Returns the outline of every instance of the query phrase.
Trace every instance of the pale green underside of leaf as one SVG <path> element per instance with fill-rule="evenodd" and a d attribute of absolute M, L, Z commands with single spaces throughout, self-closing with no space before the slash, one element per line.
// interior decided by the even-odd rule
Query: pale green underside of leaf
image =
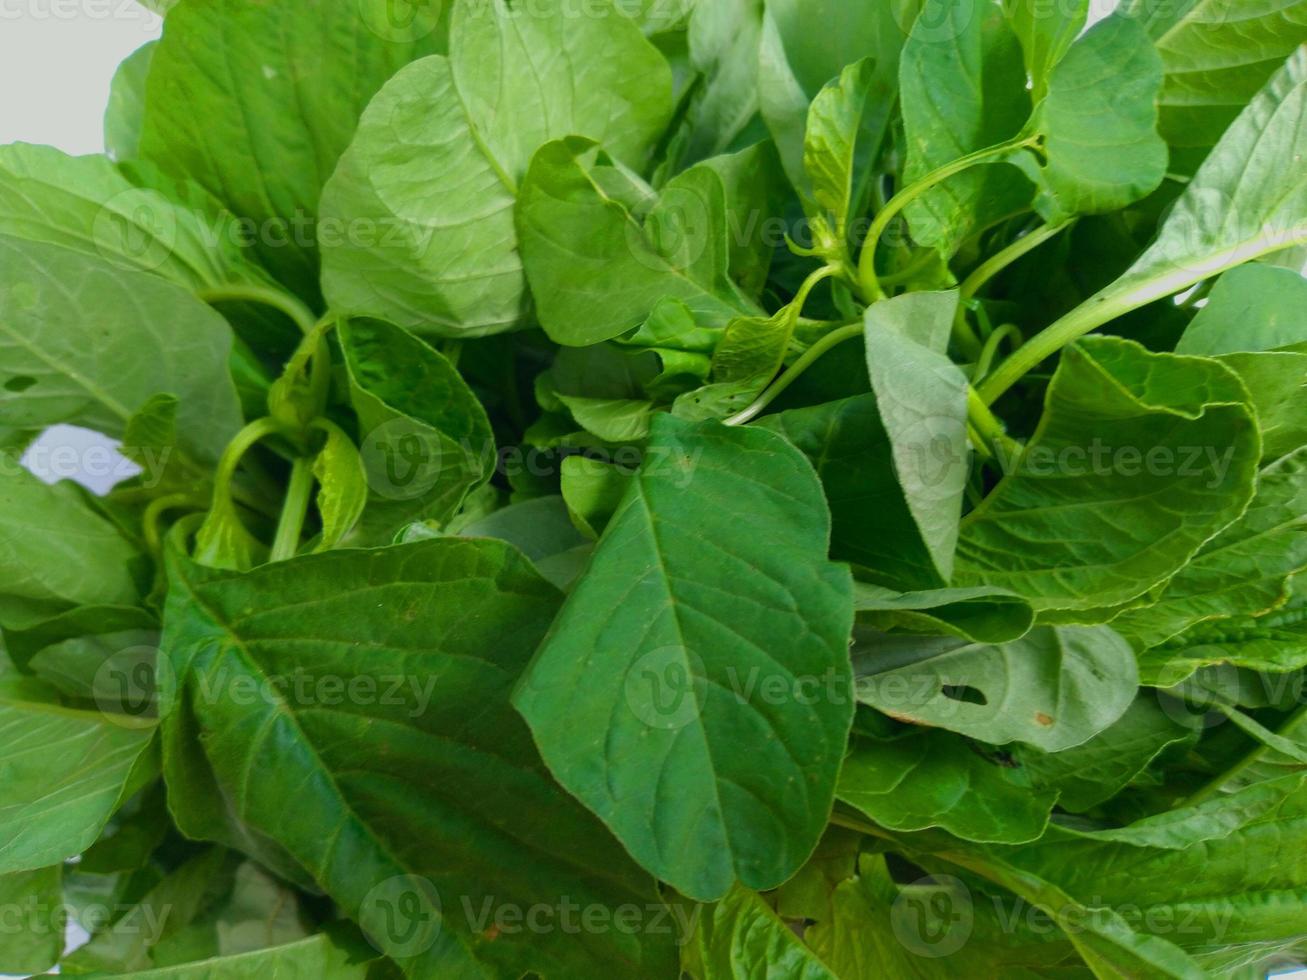
<path fill-rule="evenodd" d="M 1188 325 L 1176 347 L 1176 353 L 1211 356 L 1249 352 L 1268 352 L 1307 343 L 1307 321 L 1301 312 L 1307 307 L 1307 278 L 1296 271 L 1258 263 L 1251 263 L 1233 269 L 1221 276 L 1212 289 L 1207 302 Z"/>
<path fill-rule="evenodd" d="M 379 316 L 418 331 L 447 336 L 481 336 L 522 325 L 529 307 L 512 212 L 532 154 L 544 143 L 577 133 L 603 142 L 611 154 L 639 165 L 670 115 L 671 73 L 664 59 L 631 22 L 613 10 L 598 16 L 571 17 L 558 0 L 526 10 L 500 1 L 458 0 L 453 9 L 449 58 L 428 58 L 395 75 L 368 108 L 350 147 L 324 193 L 323 216 L 348 228 L 366 219 L 385 236 L 368 242 L 347 233 L 324 247 L 324 291 L 332 306 L 346 312 Z"/>
<path fill-rule="evenodd" d="M 819 484 L 805 459 L 776 435 L 759 430 L 686 423 L 663 416 L 656 421 L 647 463 L 632 480 L 591 561 L 514 696 L 514 703 L 528 720 L 544 758 L 557 778 L 609 825 L 641 864 L 686 895 L 706 900 L 723 896 L 735 880 L 754 888 L 776 887 L 803 863 L 824 827 L 852 713 L 847 645 L 852 613 L 848 571 L 824 558 L 830 530 Z M 802 678 L 822 678 L 820 694 L 796 696 Z"/>
<path fill-rule="evenodd" d="M 183 446 L 199 459 L 215 459 L 240 424 L 239 406 L 226 364 L 233 340 L 225 320 L 181 288 L 151 275 L 118 267 L 109 261 L 48 244 L 0 235 L 0 357 L 5 377 L 0 387 L 0 423 L 35 429 L 62 422 L 80 425 L 120 437 L 133 414 L 153 396 L 164 392 L 179 397 L 178 434 Z"/>
<path fill-rule="evenodd" d="M 178 818 L 227 806 L 250 831 L 281 846 L 414 977 L 517 977 L 527 970 L 550 976 L 612 971 L 656 975 L 671 955 L 669 935 L 505 933 L 490 943 L 475 926 L 485 902 L 525 908 L 566 895 L 582 906 L 656 902 L 651 886 L 595 821 L 550 781 L 533 750 L 529 734 L 507 704 L 507 694 L 557 607 L 558 595 L 512 548 L 493 541 L 446 538 L 387 549 L 332 552 L 268 566 L 246 575 L 212 572 L 174 558 L 164 640 L 183 685 L 185 705 L 203 728 L 199 762 L 211 768 L 212 788 L 202 795 L 181 792 L 170 802 Z M 440 898 L 423 901 L 423 911 L 440 918 L 440 933 L 415 949 L 397 945 L 403 930 L 386 931 L 384 904 L 373 889 L 403 874 L 427 878 Z M 291 677 L 373 679 L 373 695 L 336 699 L 301 694 L 277 680 Z M 195 768 L 194 742 L 173 747 L 165 770 L 171 786 L 179 765 Z M 237 694 L 245 683 L 273 693 L 248 701 Z M 175 741 L 179 733 L 185 715 L 176 711 L 164 723 Z M 298 786 L 296 806 L 286 807 L 286 785 Z"/>
<path fill-rule="evenodd" d="M 1261 445 L 1246 391 L 1233 373 L 1212 360 L 1150 353 L 1132 342 L 1093 336 L 1066 350 L 1048 391 L 1042 422 L 1014 469 L 962 523 L 954 585 L 1002 587 L 1026 597 L 1046 616 L 1073 621 L 1105 621 L 1116 604 L 1125 603 L 1172 576 L 1211 538 L 1241 515 L 1252 496 Z"/>
<path fill-rule="evenodd" d="M 116 718 L 94 711 L 71 710 L 40 699 L 39 693 L 7 687 L 0 690 L 0 771 L 4 771 L 4 794 L 0 802 L 0 874 L 44 868 L 77 855 L 90 845 L 121 801 L 135 766 L 152 739 L 153 729 L 132 718 Z"/>
<path fill-rule="evenodd" d="M 953 637 L 925 637 L 900 634 L 860 633 L 856 639 L 853 656 L 858 700 L 900 720 L 943 728 L 996 745 L 1019 741 L 1052 752 L 1082 744 L 1118 720 L 1134 699 L 1138 686 L 1134 655 L 1127 642 L 1107 627 L 1040 627 L 1018 640 L 998 645 L 971 643 Z"/>
<path fill-rule="evenodd" d="M 147 79 L 157 41 L 147 41 L 119 64 L 112 80 L 104 120 L 105 147 L 110 157 L 120 162 L 137 156 L 144 113 Z"/>

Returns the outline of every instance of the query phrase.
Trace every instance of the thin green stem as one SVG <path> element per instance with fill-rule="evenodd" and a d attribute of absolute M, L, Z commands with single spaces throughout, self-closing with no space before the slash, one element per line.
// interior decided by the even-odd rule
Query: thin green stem
<path fill-rule="evenodd" d="M 832 348 L 845 341 L 861 335 L 863 330 L 862 323 L 853 323 L 836 329 L 817 341 L 747 407 L 735 415 L 726 419 L 724 424 L 731 425 L 746 424 L 758 416 L 814 363 Z"/>
<path fill-rule="evenodd" d="M 211 304 L 226 302 L 251 302 L 274 308 L 295 322 L 303 333 L 309 334 L 319 320 L 308 307 L 297 298 L 279 289 L 251 284 L 229 284 L 222 286 L 199 290 L 195 295 L 202 301 Z"/>
<path fill-rule="evenodd" d="M 162 552 L 162 537 L 159 526 L 163 514 L 170 510 L 188 508 L 202 511 L 204 506 L 203 501 L 197 501 L 191 494 L 179 493 L 164 496 L 153 500 L 147 507 L 142 518 L 143 535 L 149 553 L 157 558 Z"/>
<path fill-rule="evenodd" d="M 980 397 L 975 388 L 971 386 L 968 390 L 968 417 L 970 425 L 986 446 L 991 448 L 1002 458 L 1011 459 L 1022 450 L 1020 443 L 1008 436 L 1002 423 Z"/>
<path fill-rule="evenodd" d="M 911 280 L 915 276 L 930 266 L 938 257 L 938 253 L 931 249 L 923 250 L 922 255 L 912 261 L 905 267 L 894 273 L 880 275 L 878 281 L 882 287 L 900 285 Z"/>
<path fill-rule="evenodd" d="M 1054 225 L 1045 225 L 1022 236 L 980 264 L 964 281 L 960 287 L 960 296 L 964 301 L 972 298 L 996 275 L 1058 234 L 1073 223 L 1073 219 Z"/>
<path fill-rule="evenodd" d="M 286 495 L 270 554 L 270 562 L 283 561 L 293 557 L 297 553 L 314 483 L 313 462 L 311 458 L 299 458 L 293 464 Z"/>
<path fill-rule="evenodd" d="M 1014 339 L 1014 346 L 1019 347 L 1023 340 L 1021 332 L 1015 325 L 1009 323 L 1000 326 L 987 337 L 981 349 L 972 373 L 972 383 L 979 383 L 988 374 L 997 355 L 999 347 L 1004 340 L 1010 337 Z"/>
<path fill-rule="evenodd" d="M 224 451 L 216 470 L 215 483 L 218 492 L 226 492 L 245 453 L 261 440 L 281 431 L 279 424 L 272 418 L 264 417 L 248 424 L 233 438 Z"/>
<path fill-rule="evenodd" d="M 878 213 L 870 226 L 859 261 L 858 276 L 864 298 L 869 303 L 884 299 L 885 295 L 875 269 L 876 250 L 881 238 L 893 220 L 909 205 L 942 182 L 972 167 L 993 161 L 1023 147 L 1033 145 L 1037 142 L 1036 136 L 1009 141 L 971 153 L 940 167 L 899 191 Z"/>

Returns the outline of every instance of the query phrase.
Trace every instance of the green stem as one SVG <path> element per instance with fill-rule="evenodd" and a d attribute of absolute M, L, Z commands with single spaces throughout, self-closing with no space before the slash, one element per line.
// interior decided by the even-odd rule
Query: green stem
<path fill-rule="evenodd" d="M 931 249 L 926 249 L 921 256 L 911 262 L 904 268 L 894 273 L 880 275 L 878 281 L 882 287 L 900 285 L 911 280 L 915 276 L 930 266 L 938 257 L 938 253 Z"/>
<path fill-rule="evenodd" d="M 297 553 L 314 483 L 313 462 L 311 458 L 299 458 L 293 464 L 286 495 L 270 554 L 270 562 L 283 561 L 293 557 Z"/>
<path fill-rule="evenodd" d="M 1033 145 L 1037 142 L 1036 136 L 1009 141 L 973 152 L 938 168 L 901 190 L 880 210 L 869 229 L 859 261 L 858 276 L 864 298 L 870 303 L 884 299 L 885 295 L 875 270 L 875 260 L 878 243 L 892 221 L 909 205 L 942 182 L 974 166 L 990 162 L 1023 147 Z"/>
<path fill-rule="evenodd" d="M 297 298 L 278 289 L 250 284 L 229 284 L 224 286 L 198 290 L 196 295 L 201 301 L 211 304 L 227 302 L 249 302 L 261 304 L 276 309 L 295 322 L 302 332 L 309 333 L 314 329 L 317 319 L 310 309 Z"/>
<path fill-rule="evenodd" d="M 274 419 L 265 417 L 248 424 L 233 438 L 226 448 L 219 462 L 214 479 L 216 492 L 229 493 L 229 487 L 242 458 L 253 446 L 266 437 L 281 432 L 280 427 Z"/>
<path fill-rule="evenodd" d="M 965 301 L 976 295 L 982 287 L 1000 272 L 1054 237 L 1071 224 L 1073 219 L 1054 225 L 1045 225 L 1022 236 L 983 262 L 965 279 L 960 288 L 960 297 Z"/>
<path fill-rule="evenodd" d="M 995 449 L 1001 458 L 1012 459 L 1022 450 L 1020 443 L 1008 436 L 1002 423 L 981 398 L 974 387 L 969 387 L 968 392 L 968 417 L 970 425 L 988 447 Z"/>
<path fill-rule="evenodd" d="M 183 493 L 167 495 L 153 500 L 147 507 L 142 518 L 143 534 L 149 553 L 157 558 L 162 554 L 162 538 L 159 527 L 160 521 L 164 513 L 170 510 L 189 508 L 203 511 L 204 503 L 196 500 L 192 495 Z"/>
<path fill-rule="evenodd" d="M 1250 753 L 1233 766 L 1221 773 L 1184 801 L 1184 805 L 1191 806 L 1204 802 L 1218 795 L 1226 785 L 1273 751 L 1269 747 L 1262 745 Z M 1307 706 L 1303 706 L 1293 713 L 1276 733 L 1283 737 L 1291 737 L 1301 728 L 1307 725 Z"/>
<path fill-rule="evenodd" d="M 738 425 L 748 423 L 758 416 L 814 363 L 828 351 L 844 341 L 861 335 L 863 330 L 862 323 L 853 323 L 836 329 L 817 341 L 747 407 L 724 421 L 728 425 Z"/>
<path fill-rule="evenodd" d="M 1021 332 L 1015 325 L 1009 323 L 1002 325 L 991 333 L 984 342 L 972 373 L 973 383 L 979 383 L 989 373 L 1002 341 L 1011 336 L 1014 340 L 1014 346 L 1019 347 L 1023 339 Z"/>

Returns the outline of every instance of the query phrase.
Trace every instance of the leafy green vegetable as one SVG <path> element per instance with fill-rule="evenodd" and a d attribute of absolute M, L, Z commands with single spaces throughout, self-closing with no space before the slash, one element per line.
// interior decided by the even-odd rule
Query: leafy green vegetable
<path fill-rule="evenodd" d="M 119 67 L 104 118 L 106 154 L 78 157 L 27 143 L 0 146 L 0 972 L 171 978 L 714 980 L 765 976 L 826 980 L 1257 978 L 1307 958 L 1307 175 L 1307 1 L 1127 0 L 1108 13 L 1083 0 L 449 0 L 148 0 L 165 29 Z"/>

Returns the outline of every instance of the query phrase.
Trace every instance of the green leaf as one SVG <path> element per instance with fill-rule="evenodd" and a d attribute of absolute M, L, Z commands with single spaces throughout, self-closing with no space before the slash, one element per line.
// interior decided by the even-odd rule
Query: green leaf
<path fill-rule="evenodd" d="M 793 980 L 836 980 L 836 974 L 832 973 L 758 894 L 737 885 L 718 902 L 702 911 L 697 919 L 693 943 L 686 951 L 691 973 L 697 980 L 729 980 L 754 974 L 762 963 L 769 974 Z"/>
<path fill-rule="evenodd" d="M 455 513 L 469 492 L 490 478 L 495 462 L 494 437 L 483 407 L 450 362 L 426 343 L 395 326 L 375 320 L 342 320 L 337 329 L 349 379 L 350 400 L 358 417 L 361 453 L 372 498 L 363 517 L 365 539 L 386 544 L 401 527 L 413 520 L 428 519 L 443 522 Z"/>
<path fill-rule="evenodd" d="M 168 16 L 166 30 L 151 58 L 139 155 L 172 175 L 196 180 L 237 215 L 255 223 L 255 248 L 266 266 L 307 299 L 318 295 L 316 239 L 330 232 L 348 236 L 352 230 L 317 227 L 320 191 L 352 136 L 361 112 L 382 84 L 412 59 L 444 49 L 439 7 L 421 6 L 404 16 L 380 0 L 324 7 L 313 0 L 268 4 L 221 0 L 215 3 L 178 5 Z"/>
<path fill-rule="evenodd" d="M 326 440 L 313 463 L 313 474 L 319 485 L 316 502 L 323 526 L 317 550 L 324 551 L 334 547 L 349 534 L 361 516 L 366 506 L 369 492 L 368 477 L 359 451 L 344 432 L 335 426 L 320 426 L 326 431 Z"/>
<path fill-rule="evenodd" d="M 23 469 L 16 458 L 0 455 L 0 600 L 0 620 L 9 628 L 27 627 L 76 605 L 134 605 L 139 596 L 139 587 L 131 572 L 139 560 L 138 551 L 110 522 L 92 510 L 71 484 L 47 485 Z"/>
<path fill-rule="evenodd" d="M 866 58 L 847 67 L 841 75 L 818 93 L 809 110 L 804 143 L 804 169 L 811 182 L 812 203 L 807 205 L 813 221 L 816 244 L 830 261 L 846 258 L 851 223 L 865 211 L 869 170 L 879 152 L 890 120 L 892 101 L 882 89 L 873 59 Z"/>
<path fill-rule="evenodd" d="M 368 108 L 350 147 L 324 193 L 323 218 L 341 224 L 348 232 L 324 247 L 324 291 L 333 309 L 381 317 L 422 333 L 468 338 L 519 327 L 527 319 L 527 293 L 512 212 L 536 148 L 573 133 L 601 141 L 613 156 L 637 166 L 643 163 L 670 115 L 671 74 L 662 56 L 624 15 L 600 5 L 597 16 L 570 16 L 562 0 L 546 0 L 526 8 L 501 0 L 456 0 L 451 11 L 450 57 L 429 57 L 396 74 Z M 385 234 L 370 241 L 348 231 L 366 219 Z M 428 179 L 433 172 L 457 192 L 432 195 Z"/>
<path fill-rule="evenodd" d="M 853 653 L 858 700 L 900 720 L 943 728 L 996 745 L 1019 741 L 1051 753 L 1082 744 L 1117 721 L 1128 708 L 1138 689 L 1138 672 L 1130 645 L 1107 627 L 1040 627 L 1018 640 L 1003 644 L 970 643 L 957 638 L 861 633 Z"/>
<path fill-rule="evenodd" d="M 1307 568 L 1307 446 L 1264 469 L 1259 475 L 1256 495 L 1244 515 L 1207 544 L 1158 593 L 1150 605 L 1127 611 L 1112 622 L 1140 650 L 1159 645 L 1199 623 L 1245 615 L 1254 617 L 1276 610 L 1290 595 L 1290 577 Z"/>
<path fill-rule="evenodd" d="M 817 480 L 804 458 L 773 433 L 660 417 L 647 458 L 514 697 L 555 777 L 607 823 L 641 864 L 685 894 L 705 901 L 723 896 L 735 880 L 754 888 L 775 887 L 797 869 L 812 850 L 825 823 L 852 714 L 847 653 L 852 609 L 848 571 L 825 560 L 829 525 Z"/>
<path fill-rule="evenodd" d="M 1090 5 L 1089 0 L 1070 0 L 1052 7 L 1037 0 L 1004 0 L 1004 7 L 1012 27 L 1021 44 L 1027 74 L 1030 78 L 1032 101 L 1037 105 L 1043 100 L 1048 91 L 1050 75 L 1083 30 L 1087 20 Z"/>
<path fill-rule="evenodd" d="M 1114 16 L 1100 22 L 1073 45 L 1048 76 L 1048 93 L 1036 109 L 1031 126 L 1043 136 L 1044 164 L 1024 166 L 1042 190 L 1034 205 L 1047 222 L 1057 223 L 1077 214 L 1096 214 L 1119 210 L 1157 190 L 1167 171 L 1169 150 L 1157 131 L 1157 96 L 1162 84 L 1162 63 L 1145 30 L 1129 17 Z"/>
<path fill-rule="evenodd" d="M 562 494 L 573 522 L 581 532 L 591 539 L 598 539 L 619 508 L 631 478 L 631 474 L 613 465 L 582 456 L 572 456 L 563 461 L 561 475 Z"/>
<path fill-rule="evenodd" d="M 581 975 L 617 969 L 657 975 L 672 968 L 671 936 L 613 931 L 585 936 L 502 927 L 493 944 L 484 938 L 500 908 L 558 907 L 561 895 L 583 908 L 635 903 L 644 911 L 658 902 L 653 888 L 596 822 L 550 781 L 506 697 L 558 607 L 558 595 L 514 549 L 494 541 L 445 538 L 386 549 L 332 552 L 276 563 L 244 575 L 207 571 L 173 555 L 164 645 L 183 684 L 183 703 L 205 732 L 197 748 L 212 772 L 216 792 L 172 798 L 180 822 L 187 811 L 229 808 L 253 834 L 277 842 L 413 976 Z M 165 771 L 171 785 L 187 757 L 173 754 Z M 301 788 L 293 813 L 285 806 L 288 781 Z M 386 912 L 406 915 L 387 930 Z M 185 720 L 175 711 L 165 728 Z"/>
<path fill-rule="evenodd" d="M 15 873 L 0 874 L 0 908 L 6 909 L 5 944 L 0 956 L 0 968 L 10 973 L 39 974 L 51 968 L 58 960 L 64 944 L 63 927 L 59 913 L 64 901 L 61 883 L 61 865 Z"/>
<path fill-rule="evenodd" d="M 893 830 L 914 831 L 938 827 L 966 840 L 1017 845 L 1038 839 L 1043 833 L 1058 792 L 1034 786 L 1024 773 L 985 756 L 966 740 L 945 732 L 934 731 L 888 741 L 856 740 L 843 766 L 836 796 L 878 824 Z"/>
<path fill-rule="evenodd" d="M 1300 0 L 1202 0 L 1180 4 L 1149 0 L 1131 0 L 1126 11 L 1144 20 L 1156 43 L 1166 69 L 1166 83 L 1161 97 L 1162 132 L 1173 146 L 1204 151 L 1218 142 L 1228 126 L 1282 64 L 1307 38 L 1307 5 Z"/>
<path fill-rule="evenodd" d="M 542 576 L 560 588 L 566 588 L 576 577 L 584 566 L 591 550 L 590 543 L 573 525 L 563 499 L 558 496 L 546 496 L 510 505 L 461 527 L 457 533 L 464 537 L 487 537 L 509 542 L 530 559 Z M 582 458 L 574 457 L 567 462 Z"/>
<path fill-rule="evenodd" d="M 962 523 L 954 585 L 1003 587 L 1026 597 L 1044 617 L 1083 622 L 1105 622 L 1115 609 L 1173 576 L 1210 539 L 1242 514 L 1253 495 L 1260 440 L 1244 387 L 1233 373 L 1213 360 L 1149 353 L 1133 342 L 1093 336 L 1066 350 L 1049 389 L 1039 427 L 1009 474 Z"/>
<path fill-rule="evenodd" d="M 999 6 L 989 0 L 927 0 L 902 51 L 900 85 L 907 152 L 902 181 L 908 186 L 938 168 L 972 152 L 1004 142 L 1018 134 L 1031 112 L 1018 41 Z M 1030 183 L 1008 165 L 1000 163 L 970 169 L 947 180 L 905 210 L 914 241 L 951 256 L 969 235 L 1029 206 Z"/>
<path fill-rule="evenodd" d="M 1050 753 L 1020 745 L 1012 747 L 1014 757 L 1036 785 L 1057 790 L 1059 807 L 1073 813 L 1083 813 L 1116 795 L 1167 749 L 1196 741 L 1199 733 L 1162 708 L 1155 693 L 1141 693 L 1118 720 L 1081 745 Z"/>
<path fill-rule="evenodd" d="M 324 934 L 319 934 L 285 945 L 152 969 L 132 971 L 131 975 L 140 980 L 261 980 L 274 976 L 280 980 L 363 980 L 368 974 L 368 964 L 358 961 Z"/>
<path fill-rule="evenodd" d="M 1251 263 L 1230 270 L 1218 279 L 1204 305 L 1189 324 L 1176 347 L 1176 353 L 1211 356 L 1248 352 L 1269 352 L 1307 344 L 1307 326 L 1301 312 L 1307 302 L 1307 278 L 1298 272 L 1258 263 Z"/>
<path fill-rule="evenodd" d="M 0 875 L 46 868 L 80 853 L 93 843 L 108 819 L 133 789 L 133 775 L 152 739 L 153 729 L 145 718 L 66 708 L 48 699 L 37 684 L 19 686 L 8 681 L 0 689 L 0 771 L 5 772 L 5 793 L 0 810 Z"/>
<path fill-rule="evenodd" d="M 605 168 L 587 169 L 582 158 L 594 148 L 590 140 L 570 139 L 546 144 L 535 154 L 521 188 L 517 211 L 517 224 L 523 258 L 542 326 L 555 342 L 581 347 L 617 337 L 646 321 L 662 300 L 679 300 L 691 311 L 697 324 L 722 327 L 731 318 L 754 310 L 728 278 L 729 246 L 722 179 L 708 166 L 694 167 L 669 182 L 642 220 L 606 192 L 599 175 Z"/>
<path fill-rule="evenodd" d="M 962 371 L 949 360 L 946 350 L 958 303 L 957 291 L 909 294 L 868 307 L 865 317 L 866 354 L 868 370 L 881 419 L 889 439 L 896 474 L 909 510 L 930 555 L 930 564 L 911 585 L 934 587 L 951 579 L 963 496 L 969 469 L 967 422 L 968 381 Z"/>
<path fill-rule="evenodd" d="M 235 389 L 226 368 L 232 342 L 230 330 L 222 318 L 179 287 L 157 278 L 53 245 L 0 235 L 0 351 L 5 379 L 0 386 L 0 423 L 35 429 L 58 423 L 77 424 L 119 437 L 130 419 L 151 397 L 165 392 L 180 398 L 176 430 L 183 446 L 197 459 L 214 460 L 238 428 L 240 418 Z"/>
<path fill-rule="evenodd" d="M 127 160 L 137 156 L 145 107 L 146 85 L 156 41 L 149 41 L 139 47 L 120 64 L 112 79 L 104 121 L 105 143 L 108 153 L 114 160 Z"/>
<path fill-rule="evenodd" d="M 1029 603 L 1018 595 L 1003 590 L 982 588 L 958 589 L 940 589 L 911 593 L 903 593 L 858 580 L 855 584 L 855 605 L 858 627 L 888 632 L 898 630 L 921 633 L 946 633 L 976 642 L 1001 643 L 1017 639 L 1026 634 L 1034 623 L 1034 613 Z"/>

